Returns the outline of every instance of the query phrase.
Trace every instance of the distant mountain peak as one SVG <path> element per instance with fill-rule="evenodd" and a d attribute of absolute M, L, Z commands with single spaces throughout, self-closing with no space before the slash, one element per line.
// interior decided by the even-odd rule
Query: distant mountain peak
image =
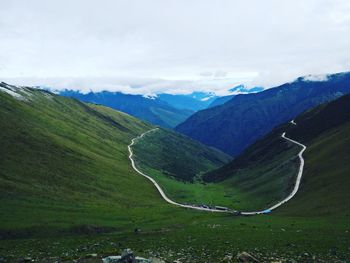
<path fill-rule="evenodd" d="M 259 92 L 264 90 L 264 88 L 262 87 L 255 87 L 249 88 L 242 84 L 238 85 L 233 88 L 229 89 L 229 91 L 231 94 L 232 95 L 242 94 L 253 93 Z"/>

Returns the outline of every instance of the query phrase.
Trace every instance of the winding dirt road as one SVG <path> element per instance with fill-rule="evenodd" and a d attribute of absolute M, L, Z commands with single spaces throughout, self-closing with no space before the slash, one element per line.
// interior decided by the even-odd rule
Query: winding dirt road
<path fill-rule="evenodd" d="M 133 154 L 132 147 L 138 140 L 142 139 L 146 135 L 159 129 L 155 128 L 144 133 L 137 137 L 133 138 L 131 142 L 128 146 L 129 154 L 129 158 L 131 162 L 132 167 L 136 172 L 145 177 L 153 183 L 164 200 L 169 203 L 180 207 L 198 210 L 212 212 L 227 213 L 231 213 L 238 212 L 235 210 L 222 210 L 214 208 L 207 208 L 198 206 L 181 204 L 174 201 L 167 197 L 163 190 L 155 180 L 151 177 L 147 175 L 142 172 L 136 167 L 135 162 L 133 158 Z M 300 162 L 298 173 L 294 187 L 292 192 L 284 199 L 269 208 L 259 211 L 244 212 L 240 212 L 240 214 L 245 215 L 252 215 L 265 214 L 269 213 L 282 205 L 287 202 L 295 196 L 299 189 L 301 180 L 303 173 L 304 167 L 304 163 L 303 154 L 307 147 L 300 143 L 287 137 L 285 131 L 281 136 L 282 138 L 299 146 L 302 148 L 298 155 Z M 290 123 L 296 125 L 293 119 Z"/>

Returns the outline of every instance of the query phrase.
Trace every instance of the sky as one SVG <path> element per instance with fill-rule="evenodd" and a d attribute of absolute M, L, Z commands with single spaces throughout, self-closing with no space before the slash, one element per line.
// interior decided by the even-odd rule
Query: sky
<path fill-rule="evenodd" d="M 291 81 L 297 77 L 312 74 L 318 75 L 346 71 L 350 71 L 350 0 L 222 0 L 73 0 L 0 0 L 0 81 L 6 81 L 12 84 L 49 86 L 58 89 L 76 89 L 84 92 L 106 90 L 148 95 L 162 92 L 173 93 L 189 93 L 193 91 L 210 91 L 219 94 L 226 94 L 227 90 L 239 84 L 244 84 L 249 87 L 262 86 L 267 88 Z"/>

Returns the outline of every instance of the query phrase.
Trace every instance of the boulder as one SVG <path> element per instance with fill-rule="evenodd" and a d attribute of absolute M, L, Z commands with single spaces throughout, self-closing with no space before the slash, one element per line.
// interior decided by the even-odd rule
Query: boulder
<path fill-rule="evenodd" d="M 136 257 L 131 249 L 125 249 L 122 254 L 121 256 L 109 256 L 102 259 L 102 262 L 105 263 L 151 263 L 153 262 L 149 260 L 141 257 Z"/>
<path fill-rule="evenodd" d="M 134 254 L 132 250 L 130 249 L 125 249 L 122 254 L 121 256 L 120 263 L 136 263 L 136 259 Z"/>
<path fill-rule="evenodd" d="M 238 262 L 253 263 L 259 263 L 260 261 L 253 256 L 246 252 L 242 252 L 237 254 L 237 260 Z"/>

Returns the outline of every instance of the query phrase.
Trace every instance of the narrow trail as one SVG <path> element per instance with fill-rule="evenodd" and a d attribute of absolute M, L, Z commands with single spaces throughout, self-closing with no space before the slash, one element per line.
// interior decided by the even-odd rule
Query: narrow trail
<path fill-rule="evenodd" d="M 133 158 L 133 154 L 132 147 L 138 140 L 142 139 L 145 135 L 155 131 L 160 128 L 155 128 L 143 133 L 137 137 L 133 138 L 128 146 L 129 154 L 129 158 L 131 162 L 132 167 L 136 172 L 145 177 L 153 183 L 164 200 L 169 203 L 180 207 L 198 210 L 211 212 L 226 213 L 231 213 L 238 212 L 235 210 L 224 210 L 213 208 L 207 208 L 198 206 L 181 204 L 176 202 L 172 200 L 165 194 L 163 190 L 157 182 L 151 177 L 147 175 L 142 172 L 136 167 L 135 162 Z M 294 187 L 291 193 L 284 199 L 269 208 L 263 210 L 257 211 L 245 212 L 247 211 L 241 211 L 240 214 L 245 215 L 254 215 L 270 213 L 272 211 L 276 209 L 293 198 L 298 191 L 300 186 L 301 179 L 303 174 L 304 166 L 304 161 L 303 154 L 307 147 L 300 143 L 287 137 L 285 131 L 281 136 L 282 138 L 299 146 L 302 148 L 298 155 L 300 162 L 298 173 Z M 293 119 L 291 122 L 294 126 L 296 124 Z"/>

